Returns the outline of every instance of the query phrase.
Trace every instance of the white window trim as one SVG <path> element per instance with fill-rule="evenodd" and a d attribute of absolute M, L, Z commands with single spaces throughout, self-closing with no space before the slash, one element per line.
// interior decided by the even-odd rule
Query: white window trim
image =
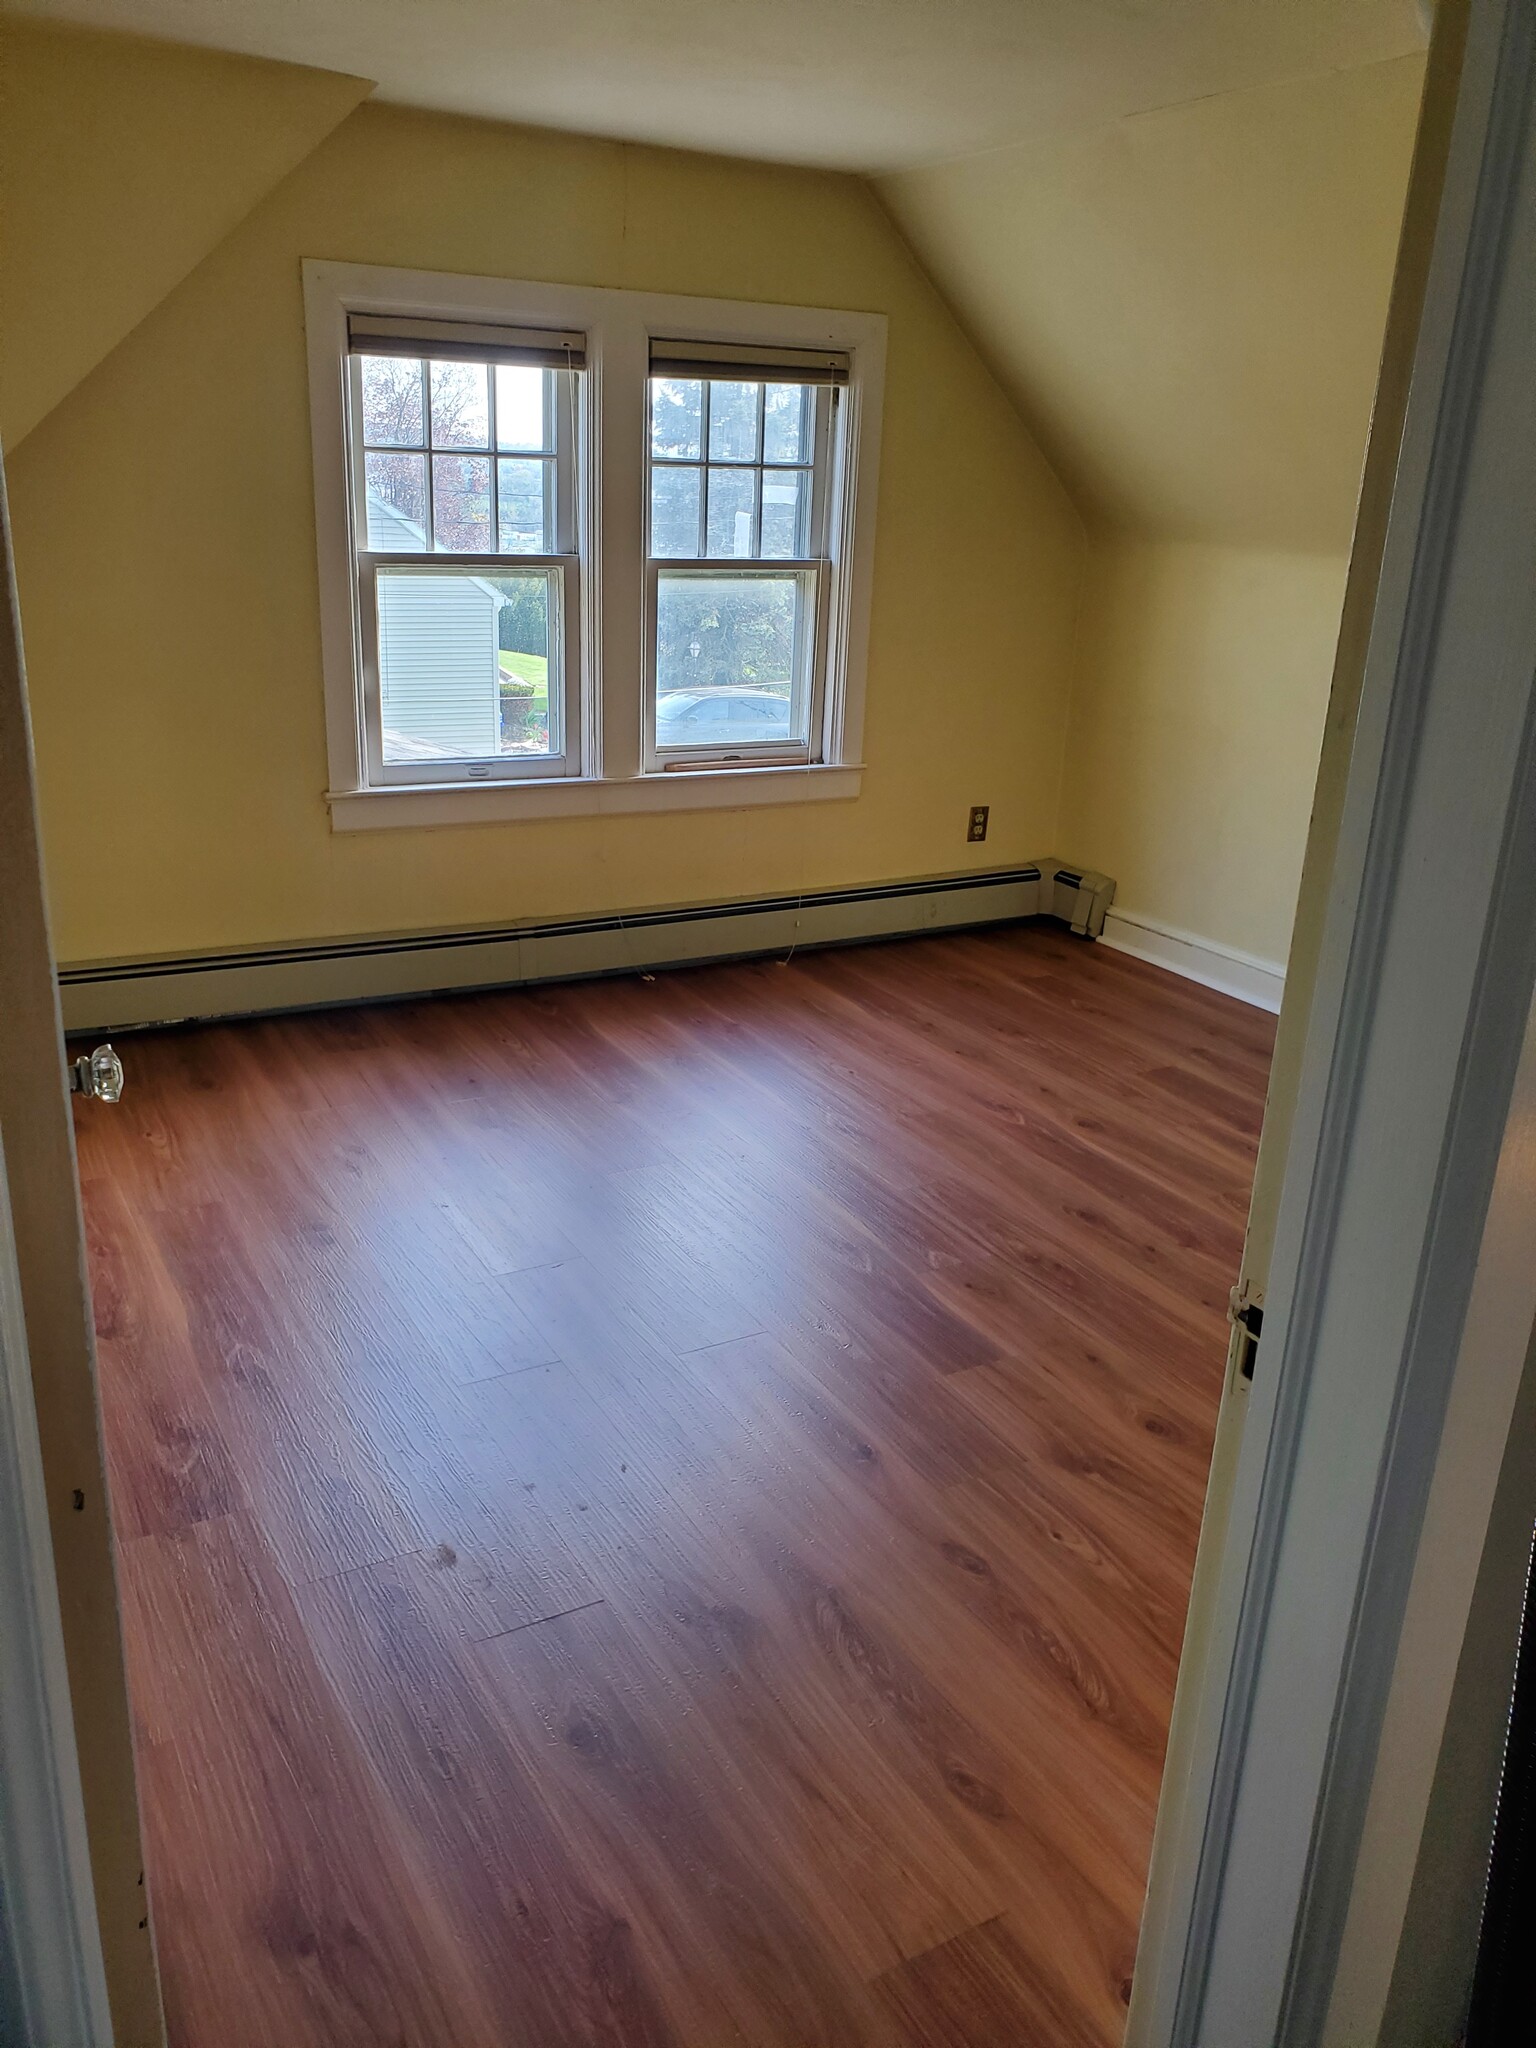
<path fill-rule="evenodd" d="M 857 796 L 859 790 L 887 322 L 883 315 L 305 261 L 303 271 L 310 387 L 331 820 L 334 830 L 441 825 L 560 815 L 727 808 Z M 350 501 L 347 426 L 347 316 L 351 311 L 582 330 L 587 335 L 588 431 L 579 458 L 584 509 L 577 644 L 580 651 L 580 733 L 571 735 L 581 774 L 489 781 L 375 785 L 368 783 Z M 653 337 L 847 351 L 851 361 L 843 433 L 837 572 L 830 577 L 830 647 L 822 760 L 817 762 L 647 773 L 643 745 L 647 653 L 646 450 L 649 344 Z"/>

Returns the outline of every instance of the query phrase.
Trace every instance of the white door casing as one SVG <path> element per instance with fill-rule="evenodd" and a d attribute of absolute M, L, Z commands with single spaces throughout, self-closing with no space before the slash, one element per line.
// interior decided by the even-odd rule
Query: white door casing
<path fill-rule="evenodd" d="M 1163 1831 L 1129 2037 L 1136 2048 L 1297 2048 L 1328 2040 L 1328 2007 L 1350 1905 L 1382 1727 L 1394 1688 L 1423 1677 L 1398 1665 L 1398 1646 L 1449 1411 L 1461 1369 L 1489 1373 L 1509 1398 L 1511 1359 L 1461 1344 L 1536 974 L 1536 376 L 1536 10 L 1528 0 L 1474 0 L 1381 560 L 1268 1277 L 1266 1320 L 1197 1660 L 1183 1678 L 1183 1782 L 1164 1789 L 1178 1823 Z M 1526 1346 L 1514 1316 L 1505 1349 Z"/>

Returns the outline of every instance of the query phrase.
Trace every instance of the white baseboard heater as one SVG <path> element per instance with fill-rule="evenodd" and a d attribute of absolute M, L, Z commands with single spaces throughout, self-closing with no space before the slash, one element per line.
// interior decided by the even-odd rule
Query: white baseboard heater
<path fill-rule="evenodd" d="M 1110 878 L 1050 860 L 1017 868 L 806 894 L 522 925 L 389 935 L 171 957 L 126 959 L 66 966 L 59 975 L 65 1030 L 71 1033 L 115 1031 L 161 1024 L 641 971 L 1044 917 L 1065 923 L 1081 935 L 1098 937 L 1115 890 Z"/>

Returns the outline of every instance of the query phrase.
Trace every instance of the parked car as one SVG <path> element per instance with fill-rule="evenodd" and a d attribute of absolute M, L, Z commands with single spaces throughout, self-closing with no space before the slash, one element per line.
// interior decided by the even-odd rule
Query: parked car
<path fill-rule="evenodd" d="M 679 690 L 657 696 L 657 745 L 662 748 L 686 748 L 720 746 L 746 746 L 788 741 L 790 734 L 790 699 L 769 690 L 736 686 L 726 686 L 705 690 Z"/>

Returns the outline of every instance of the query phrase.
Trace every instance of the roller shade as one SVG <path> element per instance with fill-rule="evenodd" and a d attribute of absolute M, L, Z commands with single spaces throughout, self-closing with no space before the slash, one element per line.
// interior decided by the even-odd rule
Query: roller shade
<path fill-rule="evenodd" d="M 349 350 L 355 354 L 447 360 L 489 361 L 539 367 L 582 369 L 586 361 L 586 335 L 580 332 L 353 313 L 348 316 Z"/>
<path fill-rule="evenodd" d="M 851 357 L 845 350 L 782 348 L 768 345 L 653 339 L 650 346 L 651 375 L 684 378 L 715 378 L 749 382 L 780 382 L 823 385 L 845 385 L 849 382 Z"/>

